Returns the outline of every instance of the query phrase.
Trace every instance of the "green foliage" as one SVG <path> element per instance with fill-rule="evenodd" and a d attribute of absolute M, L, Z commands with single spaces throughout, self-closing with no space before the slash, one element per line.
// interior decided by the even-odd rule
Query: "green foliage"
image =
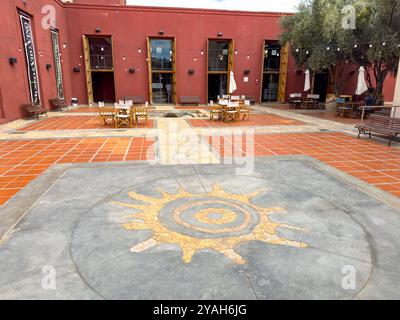
<path fill-rule="evenodd" d="M 281 22 L 282 27 L 281 44 L 290 43 L 292 52 L 299 67 L 307 68 L 315 72 L 326 71 L 330 73 L 331 84 L 337 95 L 341 93 L 350 71 L 362 65 L 366 68 L 370 87 L 374 88 L 376 97 L 381 95 L 386 77 L 397 72 L 400 53 L 400 0 L 303 0 L 298 7 L 298 12 L 294 15 L 283 18 Z M 347 5 L 355 7 L 355 29 L 343 28 L 342 22 L 348 13 L 342 9 Z M 375 81 L 371 80 L 373 75 Z"/>

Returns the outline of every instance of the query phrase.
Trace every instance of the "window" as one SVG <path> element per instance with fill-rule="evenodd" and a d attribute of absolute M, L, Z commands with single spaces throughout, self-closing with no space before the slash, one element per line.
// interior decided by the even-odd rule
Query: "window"
<path fill-rule="evenodd" d="M 173 45 L 172 40 L 151 39 L 150 42 L 151 61 L 153 70 L 158 70 L 163 71 L 167 70 L 172 71 L 173 69 Z"/>
<path fill-rule="evenodd" d="M 277 42 L 268 42 L 268 40 L 265 44 L 264 49 L 264 71 L 280 71 L 280 61 L 281 47 L 279 43 Z"/>
<path fill-rule="evenodd" d="M 208 63 L 208 67 L 209 71 L 228 71 L 229 51 L 229 41 L 225 40 L 219 41 L 221 40 L 210 40 L 209 42 Z"/>
<path fill-rule="evenodd" d="M 94 37 L 89 37 L 90 58 L 91 66 L 92 70 L 100 69 L 101 70 L 113 70 L 112 40 L 111 37 L 96 37 L 92 36 Z"/>

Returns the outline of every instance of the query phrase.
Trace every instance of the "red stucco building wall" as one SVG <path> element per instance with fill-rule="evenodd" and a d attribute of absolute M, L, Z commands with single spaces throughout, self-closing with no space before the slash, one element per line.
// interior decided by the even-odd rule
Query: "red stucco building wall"
<path fill-rule="evenodd" d="M 98 35 L 94 29 L 101 28 L 101 35 L 113 36 L 116 99 L 126 96 L 142 96 L 148 101 L 149 91 L 147 57 L 147 36 L 159 36 L 160 29 L 164 31 L 164 37 L 174 37 L 176 41 L 177 96 L 200 96 L 202 104 L 206 102 L 207 92 L 206 86 L 207 64 L 207 54 L 201 55 L 202 49 L 206 53 L 207 38 L 216 38 L 218 32 L 223 32 L 223 39 L 233 39 L 235 47 L 239 54 L 235 55 L 234 68 L 239 93 L 260 98 L 263 45 L 263 40 L 277 40 L 280 32 L 279 19 L 283 14 L 271 13 L 229 12 L 225 11 L 122 6 L 120 0 L 75 0 L 73 4 L 63 4 L 57 0 L 25 0 L 2 0 L 0 6 L 3 17 L 0 21 L 0 113 L 0 122 L 15 120 L 23 116 L 20 106 L 30 100 L 22 37 L 17 8 L 33 16 L 33 24 L 39 71 L 42 103 L 49 108 L 48 100 L 56 96 L 55 69 L 46 70 L 46 64 L 54 64 L 50 31 L 42 28 L 43 7 L 50 4 L 56 9 L 57 27 L 59 29 L 65 94 L 66 98 L 77 97 L 80 103 L 87 103 L 87 99 L 82 40 L 82 35 Z M 297 73 L 294 59 L 290 56 L 288 71 L 287 93 L 302 92 L 304 83 L 304 73 Z M 387 81 L 385 89 L 386 100 L 391 101 L 394 89 L 394 80 Z M 353 74 L 346 91 L 353 93 L 357 75 Z M 244 70 L 250 70 L 249 82 L 244 84 L 243 77 Z M 7 59 L 15 56 L 19 62 L 12 66 Z M 73 68 L 81 66 L 81 72 L 77 73 L 73 72 Z M 128 68 L 134 68 L 138 71 L 133 74 L 128 72 Z M 194 75 L 187 74 L 189 69 L 195 69 Z"/>

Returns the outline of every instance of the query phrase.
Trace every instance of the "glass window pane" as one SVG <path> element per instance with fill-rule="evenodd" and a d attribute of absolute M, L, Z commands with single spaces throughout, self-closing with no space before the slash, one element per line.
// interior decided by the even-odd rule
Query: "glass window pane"
<path fill-rule="evenodd" d="M 267 42 L 264 49 L 264 71 L 279 71 L 280 69 L 280 59 L 281 47 L 279 43 L 277 42 Z"/>
<path fill-rule="evenodd" d="M 106 69 L 108 70 L 113 69 L 112 42 L 111 37 L 89 37 L 90 56 L 91 64 L 91 69 Z"/>
<path fill-rule="evenodd" d="M 151 39 L 150 41 L 151 61 L 153 70 L 173 70 L 173 44 L 172 40 L 156 39 Z"/>
<path fill-rule="evenodd" d="M 228 71 L 229 48 L 229 42 L 226 40 L 210 40 L 209 43 L 208 61 L 208 65 L 209 71 Z"/>

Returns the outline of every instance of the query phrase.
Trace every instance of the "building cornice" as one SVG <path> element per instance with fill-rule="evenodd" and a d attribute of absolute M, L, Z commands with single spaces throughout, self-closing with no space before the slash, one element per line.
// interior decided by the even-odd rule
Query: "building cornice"
<path fill-rule="evenodd" d="M 66 8 L 88 10 L 93 10 L 122 11 L 139 12 L 170 13 L 198 14 L 217 15 L 242 16 L 267 17 L 272 17 L 276 18 L 293 15 L 293 13 L 283 12 L 256 12 L 250 11 L 228 10 L 211 9 L 193 8 L 164 7 L 144 6 L 136 6 L 128 5 L 124 6 L 120 5 L 107 5 L 85 4 L 77 4 L 61 3 Z M 56 0 L 54 1 L 60 2 L 60 0 Z"/>

